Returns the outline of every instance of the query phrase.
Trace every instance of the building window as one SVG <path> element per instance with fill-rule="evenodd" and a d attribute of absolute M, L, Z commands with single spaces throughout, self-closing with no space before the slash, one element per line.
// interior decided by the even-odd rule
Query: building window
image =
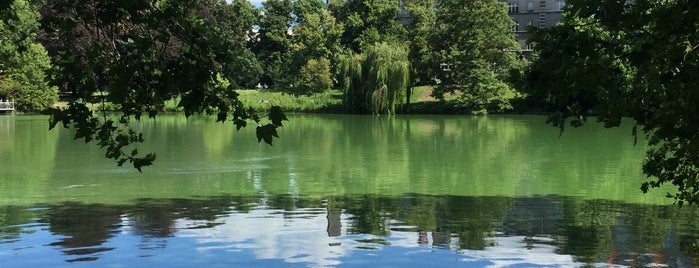
<path fill-rule="evenodd" d="M 527 43 L 526 46 L 526 50 L 533 50 L 534 46 L 534 44 L 532 43 Z"/>
<path fill-rule="evenodd" d="M 564 9 L 565 5 L 565 1 L 563 0 L 557 0 L 556 5 L 556 10 L 558 11 L 562 11 Z"/>
<path fill-rule="evenodd" d="M 511 27 L 511 31 L 514 32 L 515 32 L 519 31 L 519 26 L 520 26 L 518 21 L 514 21 Z"/>
<path fill-rule="evenodd" d="M 528 1 L 527 4 L 527 11 L 532 12 L 534 9 L 534 2 L 532 1 Z"/>
<path fill-rule="evenodd" d="M 516 2 L 509 2 L 509 12 L 512 13 L 518 13 L 518 3 Z"/>

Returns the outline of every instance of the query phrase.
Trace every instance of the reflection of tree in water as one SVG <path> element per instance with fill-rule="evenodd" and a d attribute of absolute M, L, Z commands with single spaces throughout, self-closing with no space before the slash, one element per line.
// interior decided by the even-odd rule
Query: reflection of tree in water
<path fill-rule="evenodd" d="M 48 224 L 52 233 L 67 236 L 49 245 L 54 246 L 61 246 L 65 255 L 77 255 L 84 256 L 67 260 L 68 262 L 81 261 L 90 261 L 98 259 L 98 253 L 115 249 L 110 247 L 100 247 L 125 225 L 129 225 L 132 234 L 142 237 L 141 249 L 155 249 L 166 247 L 166 238 L 174 235 L 174 221 L 180 219 L 187 219 L 198 223 L 190 228 L 208 228 L 222 223 L 215 222 L 218 217 L 229 214 L 234 209 L 241 211 L 249 211 L 252 204 L 259 200 L 255 197 L 243 197 L 221 196 L 216 198 L 196 200 L 183 199 L 161 200 L 140 200 L 137 204 L 129 206 L 114 206 L 93 204 L 65 203 L 49 207 L 42 221 Z M 4 238 L 6 232 L 16 237 L 22 230 L 15 230 L 11 227 L 5 228 L 2 221 L 0 225 Z M 32 216 L 22 217 L 15 215 L 3 222 L 12 223 L 18 218 L 23 218 L 25 222 L 29 222 Z"/>
<path fill-rule="evenodd" d="M 171 201 L 140 200 L 137 205 L 132 208 L 128 213 L 128 217 L 131 221 L 131 229 L 132 233 L 141 237 L 141 241 L 138 247 L 143 250 L 161 249 L 167 247 L 166 237 L 170 237 L 174 231 L 173 226 L 175 221 L 178 217 L 177 213 L 178 209 Z M 146 253 L 141 256 L 148 256 Z"/>
<path fill-rule="evenodd" d="M 680 235 L 676 238 L 679 242 L 679 249 L 675 248 L 681 252 L 688 252 L 691 260 L 691 267 L 699 267 L 699 220 L 699 207 L 694 206 L 690 206 L 679 209 L 674 209 L 672 213 L 667 216 L 671 219 L 673 219 L 672 232 L 674 234 L 678 233 L 678 230 L 694 230 L 693 235 Z"/>
<path fill-rule="evenodd" d="M 380 236 L 386 236 L 390 234 L 388 224 L 393 215 L 397 215 L 398 205 L 395 198 L 384 197 L 372 195 L 364 195 L 351 198 L 342 198 L 342 202 L 344 203 L 346 212 L 349 216 L 351 224 L 348 228 L 348 233 L 359 234 L 370 234 Z"/>
<path fill-rule="evenodd" d="M 57 206 L 51 206 L 45 220 L 49 225 L 51 232 L 67 236 L 59 241 L 51 244 L 53 246 L 59 246 L 65 249 L 62 251 L 67 255 L 88 255 L 88 256 L 67 260 L 68 262 L 79 261 L 90 261 L 98 258 L 93 254 L 114 249 L 109 247 L 98 247 L 113 236 L 112 232 L 119 228 L 122 222 L 121 216 L 124 209 L 118 206 L 88 205 L 73 203 L 65 203 Z"/>
<path fill-rule="evenodd" d="M 137 205 L 130 210 L 128 216 L 131 221 L 132 232 L 137 235 L 148 237 L 170 237 L 173 231 L 174 220 L 178 218 L 177 212 L 180 210 L 172 201 L 146 200 L 141 200 Z"/>
<path fill-rule="evenodd" d="M 566 240 L 561 242 L 559 249 L 559 253 L 564 254 L 570 254 L 574 256 L 576 261 L 587 263 L 608 259 L 607 254 L 613 250 L 610 247 L 612 240 L 610 229 L 617 216 L 616 210 L 618 203 L 605 200 L 596 200 L 581 202 L 569 199 L 562 199 L 560 200 L 564 215 L 559 221 L 560 231 L 556 233 Z"/>
<path fill-rule="evenodd" d="M 390 235 L 391 228 L 390 221 L 395 220 L 414 227 L 422 238 L 417 243 L 425 243 L 427 232 L 431 232 L 433 244 L 440 247 L 447 245 L 451 242 L 451 234 L 456 234 L 459 238 L 460 247 L 466 249 L 482 249 L 486 247 L 487 235 L 494 231 L 495 223 L 502 219 L 511 201 L 507 198 L 501 197 L 474 197 L 410 195 L 399 197 L 390 197 L 365 195 L 360 196 L 344 198 L 343 202 L 351 223 L 348 232 L 359 234 L 371 234 L 381 236 Z"/>
<path fill-rule="evenodd" d="M 696 266 L 699 224 L 694 219 L 699 218 L 698 208 L 678 208 L 674 206 L 661 206 L 629 204 L 606 200 L 580 200 L 576 198 L 553 196 L 523 198 L 408 195 L 399 197 L 361 196 L 335 198 L 334 207 L 343 206 L 350 219 L 349 233 L 357 233 L 389 236 L 392 229 L 390 222 L 394 221 L 403 226 L 414 226 L 414 231 L 418 232 L 418 244 L 428 244 L 430 231 L 434 247 L 448 245 L 453 235 L 459 238 L 459 248 L 481 250 L 494 245 L 490 242 L 493 235 L 523 236 L 528 246 L 537 247 L 536 243 L 545 243 L 556 247 L 556 253 L 571 255 L 579 262 L 589 264 L 609 261 L 615 264 L 632 265 L 643 265 L 653 263 L 692 263 Z M 682 230 L 681 234 L 672 230 Z"/>
<path fill-rule="evenodd" d="M 223 224 L 215 221 L 221 216 L 230 214 L 233 211 L 246 212 L 253 208 L 250 207 L 259 202 L 259 197 L 231 196 L 220 196 L 207 199 L 142 199 L 130 209 L 128 214 L 133 223 L 132 225 L 134 234 L 150 237 L 171 237 L 175 231 L 174 226 L 174 220 L 183 219 L 197 222 L 189 228 L 205 228 Z"/>
<path fill-rule="evenodd" d="M 588 263 L 605 260 L 609 263 L 621 265 L 640 266 L 661 263 L 675 264 L 679 267 L 689 267 L 688 263 L 693 262 L 696 267 L 697 260 L 692 248 L 682 245 L 681 241 L 688 239 L 696 239 L 699 226 L 691 227 L 682 223 L 688 219 L 698 219 L 697 208 L 689 207 L 680 208 L 674 205 L 666 206 L 627 204 L 605 200 L 599 200 L 581 201 L 570 198 L 564 198 L 563 205 L 565 216 L 561 221 L 561 231 L 558 235 L 565 238 L 565 242 L 559 246 L 559 253 L 574 255 L 577 261 Z M 683 230 L 679 234 L 676 230 Z M 679 215 L 688 213 L 692 215 Z"/>
<path fill-rule="evenodd" d="M 517 198 L 515 202 L 508 208 L 507 215 L 502 224 L 503 231 L 505 235 L 514 235 L 533 236 L 545 234 L 557 233 L 557 228 L 562 217 L 562 209 L 559 202 L 555 196 L 548 196 L 546 197 L 533 197 Z"/>
<path fill-rule="evenodd" d="M 438 224 L 436 231 L 457 234 L 459 239 L 459 247 L 463 249 L 475 249 L 480 250 L 488 246 L 488 237 L 493 235 L 497 223 L 503 219 L 512 200 L 511 198 L 499 197 L 474 197 L 449 196 L 445 197 L 436 197 L 439 205 L 435 208 L 436 220 Z"/>
<path fill-rule="evenodd" d="M 116 234 L 127 234 L 140 237 L 142 250 L 165 248 L 169 239 L 176 236 L 179 228 L 193 229 L 210 228 L 225 223 L 221 219 L 233 213 L 245 213 L 255 210 L 271 210 L 274 214 L 281 210 L 285 217 L 316 217 L 325 215 L 327 226 L 317 226 L 326 229 L 328 236 L 343 239 L 342 235 L 365 234 L 390 237 L 392 232 L 413 232 L 417 235 L 416 244 L 428 246 L 430 241 L 434 247 L 450 247 L 457 238 L 459 248 L 481 250 L 496 245 L 495 236 L 549 237 L 558 254 L 572 255 L 576 261 L 589 264 L 609 261 L 615 264 L 683 263 L 697 265 L 697 254 L 699 208 L 667 206 L 635 205 L 603 200 L 584 200 L 555 196 L 521 198 L 495 197 L 434 196 L 414 194 L 394 196 L 363 195 L 307 198 L 284 194 L 249 196 L 219 196 L 206 199 L 142 199 L 131 205 L 116 206 L 72 203 L 51 206 L 44 210 L 7 207 L 0 208 L 0 229 L 4 243 L 10 243 L 28 228 L 25 224 L 38 219 L 47 224 L 52 233 L 66 236 L 49 245 L 59 246 L 65 254 L 74 257 L 68 261 L 85 261 L 96 260 L 100 253 L 114 249 L 103 245 Z M 390 240 L 379 237 L 367 239 L 365 243 L 388 245 Z"/>
<path fill-rule="evenodd" d="M 35 212 L 30 211 L 24 208 L 18 207 L 10 207 L 4 206 L 0 208 L 0 244 L 9 243 L 14 241 L 19 238 L 20 234 L 24 231 L 21 225 L 31 221 L 31 219 L 36 217 Z"/>

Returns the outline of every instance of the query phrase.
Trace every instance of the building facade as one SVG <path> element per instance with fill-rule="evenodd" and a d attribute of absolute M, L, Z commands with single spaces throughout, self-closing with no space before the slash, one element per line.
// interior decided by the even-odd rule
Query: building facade
<path fill-rule="evenodd" d="M 532 50 L 532 46 L 526 43 L 528 36 L 527 27 L 546 28 L 551 27 L 560 23 L 561 15 L 565 4 L 565 0 L 499 0 L 502 2 L 506 2 L 508 6 L 508 14 L 513 20 L 512 31 L 516 34 L 516 39 L 526 54 Z"/>

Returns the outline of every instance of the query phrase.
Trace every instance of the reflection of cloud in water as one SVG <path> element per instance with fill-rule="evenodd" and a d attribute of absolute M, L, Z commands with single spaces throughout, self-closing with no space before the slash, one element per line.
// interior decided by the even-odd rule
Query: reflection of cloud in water
<path fill-rule="evenodd" d="M 556 246 L 546 244 L 547 238 L 543 237 L 538 239 L 524 236 L 510 236 L 508 237 L 494 237 L 489 239 L 494 245 L 483 250 L 461 250 L 460 253 L 476 258 L 487 258 L 494 264 L 487 267 L 509 267 L 514 266 L 523 267 L 539 267 L 543 266 L 564 267 L 580 267 L 584 264 L 574 262 L 572 256 L 568 255 L 560 255 L 555 253 Z M 469 261 L 472 259 L 464 259 L 461 261 Z"/>
<path fill-rule="evenodd" d="M 504 237 L 493 237 L 488 240 L 494 245 L 482 250 L 458 250 L 458 238 L 453 236 L 447 245 L 437 245 L 442 241 L 433 241 L 438 234 L 430 232 L 422 233 L 411 231 L 391 231 L 390 237 L 380 237 L 364 234 L 347 234 L 347 228 L 350 224 L 349 216 L 343 214 L 335 225 L 341 224 L 339 236 L 333 237 L 329 236 L 328 215 L 317 209 L 302 209 L 291 211 L 258 208 L 247 213 L 234 213 L 215 220 L 222 224 L 209 228 L 195 228 L 198 224 L 193 221 L 180 219 L 175 224 L 179 231 L 176 236 L 194 238 L 197 243 L 197 250 L 203 252 L 218 250 L 233 252 L 249 251 L 254 253 L 255 258 L 261 260 L 283 260 L 287 263 L 293 263 L 312 266 L 357 266 L 359 262 L 368 261 L 379 256 L 377 265 L 392 265 L 404 262 L 410 263 L 414 266 L 430 262 L 437 258 L 443 263 L 451 259 L 454 265 L 484 267 L 524 266 L 528 267 L 537 266 L 577 267 L 580 263 L 575 263 L 570 255 L 555 254 L 556 247 L 545 242 L 545 238 L 531 238 L 522 236 Z M 455 253 L 462 256 L 447 257 Z"/>
<path fill-rule="evenodd" d="M 305 263 L 323 266 L 336 265 L 340 263 L 336 258 L 347 254 L 347 248 L 341 245 L 337 246 L 343 240 L 333 237 L 329 237 L 326 230 L 327 223 L 326 214 L 318 214 L 316 210 L 312 210 L 307 213 L 301 213 L 305 210 L 297 210 L 290 215 L 281 210 L 253 210 L 246 214 L 234 213 L 219 219 L 224 224 L 211 228 L 182 230 L 177 236 L 196 237 L 196 241 L 200 244 L 197 249 L 201 251 L 224 248 L 233 251 L 247 249 L 253 250 L 257 259 L 282 259 L 290 263 Z M 185 228 L 190 227 L 187 221 L 179 220 L 174 224 L 179 228 Z"/>

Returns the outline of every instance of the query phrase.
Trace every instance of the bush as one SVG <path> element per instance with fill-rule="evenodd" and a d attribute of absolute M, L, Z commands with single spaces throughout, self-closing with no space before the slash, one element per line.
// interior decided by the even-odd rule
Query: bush
<path fill-rule="evenodd" d="M 322 57 L 318 59 L 312 59 L 308 60 L 306 64 L 301 68 L 300 72 L 300 76 L 302 84 L 301 88 L 307 92 L 318 93 L 323 92 L 329 89 L 332 85 L 332 80 L 330 70 L 330 61 L 327 59 Z"/>

